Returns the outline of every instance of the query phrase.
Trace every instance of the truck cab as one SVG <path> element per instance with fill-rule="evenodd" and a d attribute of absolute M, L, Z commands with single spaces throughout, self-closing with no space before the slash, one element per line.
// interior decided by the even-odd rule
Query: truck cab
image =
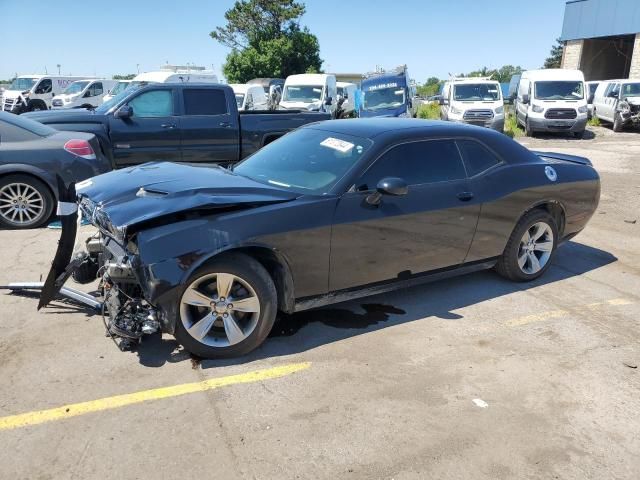
<path fill-rule="evenodd" d="M 388 72 L 383 70 L 365 75 L 361 85 L 362 95 L 362 102 L 360 106 L 359 116 L 364 118 L 371 117 L 414 117 L 417 109 L 417 100 L 415 96 L 415 88 L 411 85 L 406 64 Z"/>
<path fill-rule="evenodd" d="M 569 133 L 578 138 L 584 135 L 588 116 L 587 97 L 583 73 L 579 70 L 557 69 L 545 69 L 541 70 L 532 70 L 523 72 L 518 85 L 517 93 L 514 103 L 517 123 L 523 127 L 527 136 L 533 136 L 537 132 L 560 132 Z"/>
<path fill-rule="evenodd" d="M 16 77 L 11 84 L 3 93 L 1 110 L 18 114 L 30 111 L 38 111 L 50 109 L 52 105 L 51 102 L 54 96 L 61 94 L 73 81 L 85 79 L 84 77 L 41 75 L 33 74 L 35 75 L 24 75 Z"/>
<path fill-rule="evenodd" d="M 92 79 L 86 79 L 73 82 L 65 89 L 63 93 L 53 97 L 51 104 L 53 109 L 82 108 L 95 108 L 102 104 L 105 92 L 112 88 L 116 82 L 112 80 Z"/>
<path fill-rule="evenodd" d="M 500 83 L 489 78 L 475 77 L 470 78 L 453 78 L 444 83 L 442 94 L 440 99 L 441 111 L 440 115 L 442 120 L 476 125 L 491 128 L 500 132 L 504 131 L 504 102 Z"/>
<path fill-rule="evenodd" d="M 330 113 L 334 116 L 337 106 L 337 87 L 336 76 L 329 74 L 301 74 L 288 76 L 286 79 L 280 104 L 280 108 L 289 109 L 314 111 Z"/>

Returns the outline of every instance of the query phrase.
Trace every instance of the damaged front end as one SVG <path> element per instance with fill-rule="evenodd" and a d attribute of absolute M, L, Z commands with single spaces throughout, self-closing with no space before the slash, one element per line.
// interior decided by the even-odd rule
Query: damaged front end
<path fill-rule="evenodd" d="M 640 103 L 630 100 L 632 99 L 624 98 L 618 105 L 617 109 L 621 116 L 623 120 L 624 124 L 629 125 L 638 126 L 640 123 Z"/>

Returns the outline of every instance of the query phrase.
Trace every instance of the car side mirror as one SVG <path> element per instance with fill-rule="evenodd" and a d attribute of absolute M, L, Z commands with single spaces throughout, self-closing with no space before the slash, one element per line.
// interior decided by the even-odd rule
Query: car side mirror
<path fill-rule="evenodd" d="M 332 105 L 332 97 L 327 97 L 325 103 L 325 105 L 330 106 Z"/>
<path fill-rule="evenodd" d="M 89 90 L 87 90 L 83 96 L 83 98 L 87 98 L 91 96 L 91 91 Z"/>
<path fill-rule="evenodd" d="M 378 182 L 375 192 L 369 195 L 366 199 L 367 203 L 371 205 L 379 205 L 380 202 L 383 195 L 396 196 L 402 196 L 407 194 L 409 189 L 408 184 L 402 178 L 394 177 L 385 177 Z"/>
<path fill-rule="evenodd" d="M 606 96 L 609 98 L 617 98 L 618 94 L 617 92 L 613 91 L 612 91 Z"/>
<path fill-rule="evenodd" d="M 127 119 L 132 117 L 133 115 L 133 109 L 131 106 L 127 105 L 123 105 L 114 112 L 114 118 Z"/>
<path fill-rule="evenodd" d="M 528 94 L 523 94 L 522 99 L 522 103 L 525 104 L 529 104 L 530 100 L 530 98 Z"/>

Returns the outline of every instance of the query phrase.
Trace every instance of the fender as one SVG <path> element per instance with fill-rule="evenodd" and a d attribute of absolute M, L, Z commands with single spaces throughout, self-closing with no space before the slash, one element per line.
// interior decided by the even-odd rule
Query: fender
<path fill-rule="evenodd" d="M 17 163 L 15 164 L 8 164 L 0 166 L 0 176 L 3 176 L 11 174 L 22 173 L 29 174 L 44 182 L 50 189 L 57 200 L 58 196 L 58 190 L 55 176 L 51 174 L 51 173 L 39 168 L 28 164 Z"/>

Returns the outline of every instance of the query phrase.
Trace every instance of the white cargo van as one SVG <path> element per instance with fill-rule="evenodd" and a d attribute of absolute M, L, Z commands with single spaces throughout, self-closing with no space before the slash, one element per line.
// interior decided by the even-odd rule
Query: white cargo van
<path fill-rule="evenodd" d="M 170 71 L 162 70 L 160 71 L 145 72 L 137 75 L 132 82 L 134 84 L 142 82 L 157 83 L 178 83 L 182 82 L 199 83 L 219 83 L 217 76 L 211 72 L 201 71 L 192 72 L 188 71 Z"/>
<path fill-rule="evenodd" d="M 518 124 L 523 126 L 527 136 L 532 136 L 537 132 L 568 132 L 580 139 L 583 135 L 586 127 L 588 112 L 583 72 L 578 70 L 560 69 L 544 69 L 542 70 L 532 70 L 523 72 L 518 85 L 517 95 L 514 101 L 514 108 Z"/>
<path fill-rule="evenodd" d="M 256 84 L 228 84 L 233 90 L 235 95 L 238 108 L 239 111 L 258 110 L 268 110 L 267 95 L 263 87 Z"/>
<path fill-rule="evenodd" d="M 614 132 L 619 132 L 626 126 L 631 125 L 636 126 L 640 125 L 640 79 L 623 79 L 621 80 L 610 80 L 601 82 L 597 88 L 593 100 L 593 115 L 603 121 L 611 123 Z"/>
<path fill-rule="evenodd" d="M 83 108 L 96 108 L 102 104 L 105 93 L 115 85 L 116 81 L 112 80 L 94 79 L 86 79 L 72 82 L 63 93 L 55 96 L 52 100 L 52 109 Z"/>
<path fill-rule="evenodd" d="M 287 77 L 283 91 L 282 98 L 279 104 L 280 108 L 328 112 L 334 114 L 337 106 L 337 84 L 335 75 L 327 74 L 299 74 Z"/>
<path fill-rule="evenodd" d="M 466 123 L 491 128 L 500 132 L 504 131 L 504 103 L 500 83 L 487 77 L 467 77 L 463 78 L 452 78 L 444 83 L 440 100 L 441 110 L 441 119 L 461 123 Z"/>
<path fill-rule="evenodd" d="M 28 111 L 46 110 L 51 108 L 51 101 L 54 96 L 60 94 L 74 81 L 87 78 L 88 77 L 68 76 L 42 75 L 22 75 L 17 77 L 3 93 L 3 101 L 0 107 L 1 110 L 17 113 L 21 113 Z"/>
<path fill-rule="evenodd" d="M 340 99 L 340 98 L 344 99 L 341 107 L 344 116 L 353 116 L 355 112 L 355 100 L 357 85 L 352 83 L 344 82 L 337 82 L 337 98 Z"/>
<path fill-rule="evenodd" d="M 109 100 L 118 94 L 125 90 L 132 84 L 132 80 L 116 80 L 114 86 L 109 89 L 105 94 L 103 98 L 103 103 Z"/>

